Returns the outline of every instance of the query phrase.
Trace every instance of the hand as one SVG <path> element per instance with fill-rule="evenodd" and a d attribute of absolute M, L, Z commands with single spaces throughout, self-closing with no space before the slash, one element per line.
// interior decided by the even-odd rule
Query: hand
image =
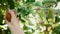
<path fill-rule="evenodd" d="M 24 31 L 20 29 L 19 20 L 19 18 L 17 18 L 16 13 L 15 15 L 14 10 L 8 10 L 8 11 L 11 15 L 11 22 L 10 22 L 6 19 L 6 15 L 5 14 L 4 18 L 8 26 L 9 27 L 12 34 L 24 34 Z"/>

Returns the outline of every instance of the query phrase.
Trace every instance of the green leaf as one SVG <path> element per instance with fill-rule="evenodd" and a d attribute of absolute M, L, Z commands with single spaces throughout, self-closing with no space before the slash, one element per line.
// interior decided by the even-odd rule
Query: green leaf
<path fill-rule="evenodd" d="M 35 2 L 35 0 L 26 0 L 26 3 L 30 3 Z"/>
<path fill-rule="evenodd" d="M 14 6 L 14 1 L 12 0 L 7 0 L 8 6 L 9 4 L 10 9 L 14 9 L 15 5 Z"/>
<path fill-rule="evenodd" d="M 32 33 L 28 31 L 29 32 L 25 32 L 25 34 L 32 34 Z"/>
<path fill-rule="evenodd" d="M 29 30 L 30 28 L 25 25 L 23 27 L 24 30 Z"/>
<path fill-rule="evenodd" d="M 57 0 L 57 2 L 60 2 L 60 0 Z"/>
<path fill-rule="evenodd" d="M 1 9 L 0 11 L 0 25 L 3 25 L 2 21 L 3 23 L 3 15 Z"/>
<path fill-rule="evenodd" d="M 2 30 L 0 28 L 0 34 L 2 34 Z"/>
<path fill-rule="evenodd" d="M 58 26 L 57 26 L 53 29 L 53 33 L 60 34 L 60 25 Z"/>

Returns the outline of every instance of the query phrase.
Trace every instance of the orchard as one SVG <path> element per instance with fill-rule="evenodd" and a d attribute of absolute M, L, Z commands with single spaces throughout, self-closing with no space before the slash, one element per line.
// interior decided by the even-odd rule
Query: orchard
<path fill-rule="evenodd" d="M 14 11 L 15 15 L 17 15 L 18 18 L 19 16 L 19 21 L 21 29 L 23 29 L 25 34 L 60 34 L 60 0 L 0 0 L 0 34 L 11 34 L 10 30 L 9 30 L 8 26 L 5 21 L 4 18 L 5 14 L 6 16 L 6 18 L 10 23 L 11 19 L 11 14 L 7 11 L 11 10 Z"/>

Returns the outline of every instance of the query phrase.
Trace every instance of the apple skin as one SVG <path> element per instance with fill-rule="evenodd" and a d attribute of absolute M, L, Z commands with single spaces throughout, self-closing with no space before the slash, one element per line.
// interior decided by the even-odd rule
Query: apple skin
<path fill-rule="evenodd" d="M 11 17 L 12 19 L 11 13 L 10 15 L 9 10 L 7 10 L 6 13 L 6 17 L 5 17 L 8 22 L 11 22 Z M 14 10 L 12 10 L 14 13 L 16 16 L 16 11 Z"/>
<path fill-rule="evenodd" d="M 6 20 L 9 22 L 11 22 L 11 15 L 7 10 L 6 15 Z"/>
<path fill-rule="evenodd" d="M 11 22 L 11 17 L 12 19 L 11 13 L 10 15 L 9 11 L 10 10 L 6 11 L 6 17 L 5 17 L 8 22 Z M 16 11 L 14 9 L 13 11 L 16 16 Z"/>

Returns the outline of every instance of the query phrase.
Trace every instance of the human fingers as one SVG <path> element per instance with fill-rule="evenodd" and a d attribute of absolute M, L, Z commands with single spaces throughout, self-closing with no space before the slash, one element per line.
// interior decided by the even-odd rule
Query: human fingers
<path fill-rule="evenodd" d="M 16 12 L 13 10 L 9 10 L 8 12 L 10 13 L 12 18 L 16 18 Z"/>
<path fill-rule="evenodd" d="M 11 24 L 6 18 L 6 16 L 4 16 L 4 19 L 8 26 L 11 26 Z"/>

